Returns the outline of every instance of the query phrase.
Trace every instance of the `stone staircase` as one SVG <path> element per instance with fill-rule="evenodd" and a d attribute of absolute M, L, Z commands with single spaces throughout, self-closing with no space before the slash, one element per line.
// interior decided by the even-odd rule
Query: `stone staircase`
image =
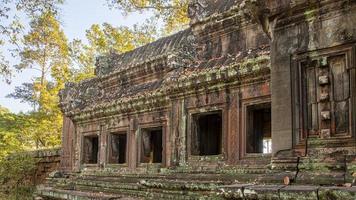
<path fill-rule="evenodd" d="M 37 194 L 45 199 L 89 200 L 94 199 L 178 199 L 262 199 L 292 199 L 298 197 L 297 199 L 325 200 L 342 199 L 351 200 L 356 199 L 356 187 L 350 187 L 355 180 L 356 166 L 356 145 L 352 141 L 334 140 L 316 140 L 310 139 L 306 155 L 302 155 L 300 150 L 281 152 L 272 158 L 257 158 L 255 163 L 244 161 L 234 166 L 230 166 L 212 162 L 205 164 L 201 162 L 194 165 L 177 167 L 170 169 L 159 169 L 144 171 L 138 170 L 134 173 L 120 173 L 108 170 L 89 171 L 47 178 L 47 183 L 38 187 Z M 340 142 L 345 142 L 342 147 L 336 148 L 335 145 L 340 146 Z M 290 181 L 286 186 L 285 181 L 286 177 Z"/>
<path fill-rule="evenodd" d="M 100 194 L 105 194 L 111 199 L 129 197 L 137 199 L 141 198 L 148 199 L 199 199 L 204 196 L 207 199 L 218 199 L 217 193 L 219 186 L 230 184 L 234 181 L 231 177 L 205 174 L 179 174 L 171 175 L 153 174 L 147 175 L 143 174 L 139 175 L 102 176 L 92 175 L 84 175 L 86 176 L 72 174 L 70 177 L 64 178 L 48 178 L 47 183 L 38 189 L 38 195 L 43 196 L 48 196 L 60 199 L 73 199 L 80 194 L 85 194 L 87 191 L 91 195 L 80 197 L 84 199 L 91 199 Z M 104 196 L 96 199 L 105 199 Z M 59 192 L 62 195 L 54 195 Z M 70 196 L 65 196 L 66 193 Z"/>
<path fill-rule="evenodd" d="M 325 200 L 337 199 L 348 200 L 356 199 L 356 187 L 347 187 L 325 186 L 298 184 L 289 185 L 277 184 L 265 184 L 253 182 L 249 183 L 238 183 L 235 175 L 207 174 L 182 174 L 168 174 L 164 175 L 160 174 L 140 175 L 101 176 L 73 174 L 65 178 L 48 178 L 46 184 L 38 188 L 37 194 L 46 199 L 90 200 L 103 199 L 103 200 L 158 199 L 192 200 L 197 199 L 212 199 L 216 200 L 223 199 L 238 199 L 245 200 L 268 199 L 277 199 L 281 200 L 288 199 Z"/>

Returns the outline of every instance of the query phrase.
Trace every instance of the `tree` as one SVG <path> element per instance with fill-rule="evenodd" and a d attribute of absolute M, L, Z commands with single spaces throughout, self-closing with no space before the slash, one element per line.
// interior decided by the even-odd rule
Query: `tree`
<path fill-rule="evenodd" d="M 8 83 L 10 83 L 11 77 L 11 69 L 9 63 L 9 61 L 5 59 L 4 55 L 3 57 L 1 50 L 0 52 L 0 75 L 2 78 L 2 80 Z M 1 40 L 0 42 L 1 43 Z M 0 45 L 1 47 L 1 44 Z"/>
<path fill-rule="evenodd" d="M 20 64 L 17 65 L 17 69 L 32 69 L 39 72 L 39 76 L 34 79 L 33 83 L 25 84 L 22 88 L 18 88 L 10 97 L 17 98 L 37 106 L 35 110 L 31 113 L 30 117 L 36 124 L 32 137 L 36 142 L 36 148 L 59 145 L 60 141 L 62 117 L 58 104 L 58 92 L 63 88 L 65 83 L 70 79 L 71 73 L 69 69 L 69 50 L 66 37 L 61 29 L 55 13 L 49 10 L 32 19 L 30 26 L 30 31 L 23 37 L 21 49 L 19 49 Z"/>
<path fill-rule="evenodd" d="M 4 48 L 4 44 L 8 43 L 12 44 L 16 46 L 18 41 L 18 35 L 22 32 L 24 27 L 19 21 L 18 17 L 18 13 L 23 13 L 29 18 L 33 18 L 43 12 L 49 10 L 55 13 L 59 10 L 58 5 L 63 3 L 63 0 L 4 0 L 0 0 L 0 48 Z M 0 78 L 8 83 L 10 83 L 11 78 L 13 72 L 12 68 L 9 62 L 0 50 Z"/>
<path fill-rule="evenodd" d="M 152 11 L 156 16 L 159 19 L 163 20 L 166 33 L 170 33 L 175 31 L 180 30 L 184 27 L 189 23 L 189 19 L 187 14 L 187 10 L 189 1 L 187 0 L 107 0 L 109 7 L 114 8 L 121 10 L 125 14 L 136 12 Z"/>
<path fill-rule="evenodd" d="M 68 61 L 68 51 L 67 40 L 64 33 L 60 28 L 60 25 L 55 16 L 55 14 L 50 11 L 46 11 L 37 18 L 33 19 L 30 24 L 31 29 L 29 33 L 24 36 L 23 44 L 24 48 L 20 50 L 19 54 L 21 59 L 21 63 L 16 67 L 19 69 L 29 68 L 34 69 L 40 72 L 39 82 L 41 86 L 45 86 L 46 82 L 46 78 L 49 73 L 51 73 L 51 69 L 59 68 L 63 68 L 67 67 Z"/>
<path fill-rule="evenodd" d="M 0 180 L 1 186 L 0 199 L 19 200 L 17 199 L 26 200 L 31 200 L 33 199 L 32 195 L 34 191 L 35 187 L 34 186 L 34 182 L 29 180 L 29 177 L 33 176 L 36 170 L 36 162 L 38 162 L 38 159 L 34 158 L 31 154 L 24 152 L 9 155 L 4 159 L 0 160 Z"/>
<path fill-rule="evenodd" d="M 72 69 L 74 76 L 73 81 L 77 82 L 94 76 L 95 62 L 95 58 L 98 56 L 108 54 L 112 52 L 118 53 L 118 54 L 133 50 L 138 47 L 153 41 L 155 39 L 156 31 L 152 27 L 145 24 L 140 26 L 136 25 L 132 28 L 122 26 L 120 27 L 115 27 L 107 23 L 102 24 L 104 25 L 93 24 L 86 32 L 86 37 L 88 41 L 88 44 L 84 44 L 81 40 L 73 40 L 70 44 L 70 53 L 72 61 L 76 67 L 75 69 Z"/>
<path fill-rule="evenodd" d="M 33 147 L 34 143 L 32 139 L 32 130 L 35 125 L 31 120 L 28 115 L 22 113 L 18 114 L 13 114 L 7 109 L 0 106 L 0 180 L 1 186 L 0 199 L 6 198 L 1 195 L 1 192 L 12 193 L 14 197 L 13 199 L 25 199 L 18 197 L 19 190 L 18 189 L 24 185 L 24 180 L 33 170 L 35 166 L 35 161 L 33 157 L 26 153 L 23 153 L 23 151 L 29 150 Z M 5 196 L 9 199 L 9 194 Z M 28 192 L 25 196 L 29 196 Z"/>
<path fill-rule="evenodd" d="M 34 16 L 49 10 L 53 12 L 55 12 L 59 9 L 58 6 L 59 5 L 64 3 L 64 0 L 0 0 L 0 17 L 3 17 L 8 18 L 9 16 L 9 12 L 11 11 L 11 7 L 16 7 L 17 10 L 20 11 L 24 12 L 27 16 Z"/>
<path fill-rule="evenodd" d="M 57 14 L 57 13 L 59 9 L 58 5 L 60 5 L 64 3 L 64 0 L 16 0 L 15 2 L 17 10 L 19 10 L 24 12 L 30 17 L 32 17 L 40 15 L 47 12 L 51 12 Z M 9 0 L 4 0 L 7 1 Z"/>
<path fill-rule="evenodd" d="M 0 160 L 2 159 L 11 153 L 16 152 L 22 151 L 31 148 L 33 144 L 31 138 L 33 122 L 28 116 L 22 113 L 18 114 L 13 114 L 7 109 L 0 106 Z"/>
<path fill-rule="evenodd" d="M 15 91 L 11 93 L 6 96 L 8 98 L 12 98 L 20 100 L 21 103 L 27 103 L 31 105 L 34 109 L 35 111 L 38 104 L 38 103 L 36 100 L 36 94 L 34 90 L 34 84 L 32 83 L 22 83 L 22 85 L 21 86 L 17 86 L 15 87 Z"/>
<path fill-rule="evenodd" d="M 9 10 L 10 12 L 10 8 L 8 6 L 9 0 L 0 0 L 0 76 L 2 79 L 3 80 L 9 83 L 10 81 L 11 75 L 11 71 L 9 62 L 5 57 L 2 52 L 1 49 L 4 45 L 6 40 L 5 39 L 8 33 L 6 24 L 3 22 L 9 17 L 8 14 Z"/>

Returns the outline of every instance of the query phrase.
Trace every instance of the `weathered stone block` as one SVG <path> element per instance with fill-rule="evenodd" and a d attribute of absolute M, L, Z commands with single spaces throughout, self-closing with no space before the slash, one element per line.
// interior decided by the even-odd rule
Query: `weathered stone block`
<path fill-rule="evenodd" d="M 330 84 L 329 83 L 329 76 L 325 75 L 321 75 L 323 76 L 319 76 L 318 81 L 319 79 L 319 84 L 322 85 Z"/>
<path fill-rule="evenodd" d="M 320 116 L 321 114 L 321 119 L 324 120 L 330 120 L 331 119 L 331 115 L 330 111 L 321 111 Z"/>

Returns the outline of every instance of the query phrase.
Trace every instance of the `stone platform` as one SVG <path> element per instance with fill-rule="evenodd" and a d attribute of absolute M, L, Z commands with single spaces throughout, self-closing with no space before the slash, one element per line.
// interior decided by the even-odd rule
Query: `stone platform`
<path fill-rule="evenodd" d="M 95 199 L 105 199 L 109 200 L 120 199 L 209 199 L 230 199 L 253 200 L 265 199 L 288 200 L 295 199 L 302 200 L 352 200 L 356 199 L 356 187 L 336 186 L 291 185 L 273 184 L 274 185 L 262 184 L 244 184 L 234 183 L 234 176 L 230 176 L 230 180 L 226 179 L 216 179 L 219 175 L 198 174 L 194 175 L 182 174 L 180 178 L 176 176 L 163 176 L 155 178 L 151 176 L 144 176 L 138 177 L 133 176 L 111 177 L 85 177 L 57 178 L 49 179 L 47 185 L 39 186 L 38 194 L 44 199 L 90 200 Z"/>

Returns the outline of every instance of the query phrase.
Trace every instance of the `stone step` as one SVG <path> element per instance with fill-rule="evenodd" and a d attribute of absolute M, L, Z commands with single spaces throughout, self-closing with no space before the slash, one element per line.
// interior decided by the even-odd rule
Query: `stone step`
<path fill-rule="evenodd" d="M 271 161 L 271 170 L 278 171 L 283 171 L 287 170 L 288 171 L 296 171 L 298 166 L 299 158 L 297 157 L 287 157 L 283 158 L 273 158 Z"/>
<path fill-rule="evenodd" d="M 102 175 L 94 175 L 96 174 L 88 175 L 90 174 L 85 175 L 81 175 L 80 178 L 91 180 L 104 180 L 108 181 L 127 182 L 138 182 L 141 180 L 158 180 L 171 181 L 194 182 L 208 183 L 225 182 L 229 182 L 233 181 L 238 178 L 242 175 L 246 175 L 243 173 L 239 173 L 233 170 L 239 168 L 232 168 L 232 169 L 224 171 L 220 173 L 215 172 L 215 173 L 176 173 L 169 174 L 171 173 L 164 174 L 160 173 L 154 174 L 112 174 L 104 176 Z M 257 176 L 261 174 L 249 174 Z M 75 176 L 71 178 L 76 178 Z"/>
<path fill-rule="evenodd" d="M 123 200 L 125 199 L 129 200 L 134 199 L 129 197 L 125 197 L 121 195 L 104 193 L 100 192 L 84 191 L 73 191 L 57 189 L 51 188 L 53 187 L 38 186 L 37 188 L 36 195 L 39 195 L 45 197 L 49 197 L 57 199 L 74 200 L 116 200 L 120 199 Z"/>
<path fill-rule="evenodd" d="M 270 184 L 266 185 L 260 184 L 233 184 L 229 185 L 223 185 L 210 192 L 190 191 L 173 191 L 158 189 L 142 189 L 133 191 L 127 190 L 112 190 L 109 188 L 98 188 L 94 187 L 88 188 L 78 188 L 82 190 L 67 190 L 55 189 L 51 187 L 46 187 L 42 186 L 38 187 L 37 194 L 43 197 L 50 197 L 58 199 L 75 200 L 100 200 L 114 200 L 119 199 L 123 200 L 158 199 L 213 199 L 217 200 L 222 199 L 243 199 L 247 200 L 264 199 L 294 199 L 298 196 L 298 199 L 318 199 L 322 200 L 335 199 L 351 200 L 356 199 L 356 187 L 317 186 L 305 185 L 294 185 Z"/>
<path fill-rule="evenodd" d="M 147 180 L 142 180 L 142 179 L 138 182 L 133 183 L 132 180 L 125 182 L 117 182 L 116 178 L 110 179 L 86 179 L 82 177 L 80 178 L 73 178 L 69 180 L 65 181 L 61 180 L 51 180 L 51 185 L 46 185 L 47 188 L 54 188 L 66 191 L 71 194 L 76 193 L 77 191 L 98 193 L 102 192 L 106 194 L 116 194 L 132 196 L 136 195 L 139 197 L 145 197 L 145 200 L 148 194 L 151 194 L 150 198 L 155 199 L 155 197 L 159 197 L 159 199 L 176 199 L 177 195 L 181 197 L 186 195 L 186 199 L 195 199 L 191 197 L 196 196 L 198 200 L 202 195 L 207 194 L 209 197 L 217 189 L 218 185 L 223 185 L 223 182 L 215 183 L 204 181 L 200 181 L 202 182 L 191 180 L 193 181 L 188 182 L 184 180 L 167 180 L 163 179 Z M 54 182 L 58 182 L 67 183 L 68 185 L 63 184 L 59 185 Z"/>
<path fill-rule="evenodd" d="M 356 187 L 334 187 L 322 186 L 300 185 L 291 185 L 287 186 L 279 184 L 262 185 L 248 184 L 235 184 L 233 185 L 221 186 L 219 196 L 223 197 L 226 199 L 242 199 L 246 200 L 269 199 L 288 200 L 292 199 L 319 200 L 329 200 L 333 199 L 348 200 L 352 200 L 356 199 Z"/>
<path fill-rule="evenodd" d="M 220 195 L 222 189 L 225 185 L 229 185 L 233 188 L 232 183 L 248 183 L 271 184 L 282 185 L 285 177 L 289 177 L 292 184 L 336 185 L 342 185 L 345 180 L 345 176 L 343 172 L 311 171 L 302 170 L 298 171 L 270 172 L 263 175 L 259 174 L 173 174 L 144 174 L 131 174 L 111 176 L 96 176 L 92 175 L 78 176 L 73 175 L 68 178 L 52 178 L 48 179 L 46 187 L 50 189 L 55 187 L 59 192 L 50 193 L 51 190 L 44 190 L 46 195 L 56 194 L 52 197 L 65 197 L 69 199 L 76 199 L 74 197 L 87 192 L 94 195 L 102 194 L 114 196 L 128 196 L 147 199 L 182 199 L 198 199 L 205 196 L 205 199 L 218 199 L 226 197 Z M 268 186 L 259 185 L 265 190 L 274 189 Z M 254 193 L 244 194 L 252 199 Z M 88 197 L 78 198 L 80 199 L 96 199 Z"/>
<path fill-rule="evenodd" d="M 339 160 L 336 158 L 323 158 L 317 159 L 308 157 L 304 157 L 300 159 L 300 161 L 298 167 L 299 170 L 310 170 L 322 172 L 329 171 L 345 171 L 346 169 L 345 160 Z"/>
<path fill-rule="evenodd" d="M 346 182 L 345 177 L 345 173 L 343 172 L 338 172 L 332 171 L 334 172 L 320 171 L 311 172 L 309 171 L 299 171 L 296 180 L 297 185 L 298 184 L 302 184 L 321 185 L 325 185 L 329 186 L 338 185 L 342 185 Z"/>
<path fill-rule="evenodd" d="M 333 138 L 325 139 L 313 138 L 309 138 L 307 142 L 308 144 L 308 152 L 313 149 L 329 149 L 329 148 L 333 150 L 343 150 L 351 152 L 355 152 L 356 141 L 354 139 L 346 138 Z"/>

